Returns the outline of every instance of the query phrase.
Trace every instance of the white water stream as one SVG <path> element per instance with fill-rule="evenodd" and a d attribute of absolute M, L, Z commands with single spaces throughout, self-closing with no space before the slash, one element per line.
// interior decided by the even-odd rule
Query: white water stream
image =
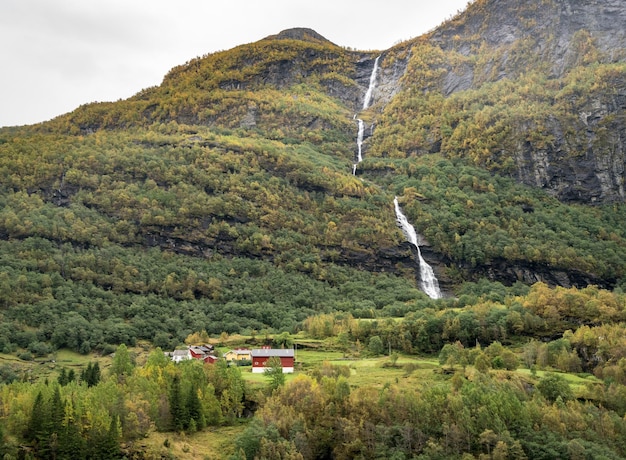
<path fill-rule="evenodd" d="M 370 76 L 369 86 L 367 91 L 365 95 L 363 106 L 363 110 L 366 110 L 369 106 L 371 102 L 373 91 L 376 85 L 376 80 L 380 55 L 375 60 L 373 70 Z"/>
<path fill-rule="evenodd" d="M 417 234 L 414 228 L 403 213 L 399 205 L 397 197 L 394 200 L 395 211 L 398 225 L 401 229 L 406 239 L 417 248 L 419 260 L 420 278 L 421 278 L 420 285 L 421 289 L 430 297 L 433 299 L 440 299 L 442 296 L 437 279 L 432 268 L 423 258 L 419 247 Z"/>
<path fill-rule="evenodd" d="M 365 95 L 362 110 L 366 110 L 371 103 L 374 89 L 376 85 L 376 80 L 380 55 L 375 60 L 372 72 L 370 76 L 369 85 Z M 363 160 L 362 154 L 362 150 L 365 126 L 363 120 L 357 119 L 357 115 L 355 114 L 354 118 L 358 123 L 357 146 L 357 156 L 356 161 L 353 165 L 353 175 L 355 175 L 358 164 Z"/>

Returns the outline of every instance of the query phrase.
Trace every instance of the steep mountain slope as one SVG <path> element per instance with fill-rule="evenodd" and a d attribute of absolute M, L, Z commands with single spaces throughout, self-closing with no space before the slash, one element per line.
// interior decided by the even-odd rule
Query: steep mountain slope
<path fill-rule="evenodd" d="M 393 203 L 396 194 L 407 216 L 425 238 L 424 257 L 432 264 L 449 298 L 463 282 L 486 278 L 508 284 L 543 281 L 556 286 L 621 286 L 626 272 L 626 209 L 623 203 L 624 67 L 622 51 L 608 49 L 621 44 L 624 34 L 591 13 L 615 8 L 618 17 L 624 8 L 612 0 L 597 1 L 595 7 L 547 0 L 529 2 L 477 0 L 467 10 L 432 33 L 377 54 L 345 50 L 308 29 L 292 29 L 253 43 L 199 58 L 171 70 L 158 87 L 148 88 L 125 101 L 87 105 L 42 125 L 0 130 L 0 187 L 1 315 L 9 345 L 43 341 L 84 351 L 137 338 L 158 338 L 160 346 L 174 345 L 193 330 L 223 331 L 289 329 L 312 313 L 341 310 L 362 316 L 413 311 L 432 302 L 418 290 L 416 257 L 396 226 Z M 353 172 L 357 148 L 357 117 L 365 122 L 364 159 Z M 363 100 L 374 74 L 373 106 L 363 109 Z"/>
<path fill-rule="evenodd" d="M 626 13 L 623 3 L 615 0 L 604 0 L 596 2 L 546 0 L 529 2 L 478 0 L 469 6 L 467 11 L 430 34 L 411 43 L 400 54 L 411 53 L 403 77 L 398 83 L 404 88 L 402 95 L 394 99 L 381 118 L 371 154 L 401 156 L 439 151 L 453 158 L 468 158 L 475 164 L 516 178 L 526 184 L 544 188 L 563 201 L 590 203 L 624 201 L 625 164 L 626 56 L 626 34 L 622 26 Z M 390 59 L 395 60 L 395 53 L 390 50 Z"/>

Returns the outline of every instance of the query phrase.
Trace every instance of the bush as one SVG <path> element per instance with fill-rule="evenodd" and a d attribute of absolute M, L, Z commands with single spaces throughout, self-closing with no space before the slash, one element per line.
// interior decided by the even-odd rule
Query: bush
<path fill-rule="evenodd" d="M 374 355 L 378 355 L 382 354 L 384 350 L 384 346 L 382 340 L 379 336 L 373 336 L 369 339 L 368 346 L 368 350 Z"/>
<path fill-rule="evenodd" d="M 13 368 L 8 365 L 3 365 L 1 366 L 0 367 L 0 384 L 5 383 L 9 384 L 10 383 L 17 380 L 18 376 L 15 372 Z"/>
<path fill-rule="evenodd" d="M 33 359 L 33 357 L 31 353 L 27 351 L 27 352 L 20 353 L 18 356 L 18 358 L 24 361 L 32 361 Z"/>
<path fill-rule="evenodd" d="M 51 346 L 44 342 L 37 341 L 31 342 L 28 346 L 28 351 L 38 357 L 46 356 L 48 354 L 52 351 Z"/>
<path fill-rule="evenodd" d="M 558 374 L 548 374 L 541 379 L 537 385 L 537 388 L 546 399 L 552 402 L 556 401 L 559 397 L 564 401 L 573 399 L 573 393 L 566 379 Z"/>

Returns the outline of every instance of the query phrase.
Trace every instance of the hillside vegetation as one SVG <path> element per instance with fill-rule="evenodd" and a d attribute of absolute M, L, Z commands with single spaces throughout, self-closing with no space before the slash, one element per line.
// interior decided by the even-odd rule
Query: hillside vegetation
<path fill-rule="evenodd" d="M 345 50 L 307 29 L 288 30 L 248 45 L 201 57 L 171 70 L 158 87 L 147 88 L 123 102 L 87 104 L 43 124 L 0 129 L 0 350 L 5 361 L 0 370 L 0 454 L 49 458 L 114 458 L 143 452 L 139 439 L 152 433 L 194 433 L 208 427 L 235 427 L 256 414 L 246 428 L 238 429 L 231 458 L 623 458 L 626 408 L 624 339 L 626 270 L 625 191 L 626 87 L 625 38 L 620 21 L 626 10 L 619 0 L 594 2 L 543 0 L 529 2 L 476 0 L 462 13 L 428 34 L 377 53 Z M 295 379 L 272 389 L 247 387 L 240 371 L 223 366 L 173 365 L 156 347 L 170 351 L 190 339 L 245 334 L 253 345 L 288 345 L 294 334 L 353 360 L 388 355 L 394 379 L 376 383 L 351 380 L 351 368 L 306 364 Z M 49 363 L 60 350 L 69 350 L 111 364 L 96 383 L 85 376 L 53 382 L 36 377 L 31 363 Z M 416 252 L 397 227 L 393 204 L 395 196 L 424 241 L 420 250 L 439 278 L 445 297 L 434 301 L 420 290 Z M 440 361 L 438 372 L 399 375 L 398 354 L 411 361 L 421 354 Z M 361 109 L 377 56 L 380 64 L 371 107 Z M 365 122 L 364 161 L 356 163 L 357 117 Z M 127 349 L 141 345 L 151 356 L 136 368 Z"/>

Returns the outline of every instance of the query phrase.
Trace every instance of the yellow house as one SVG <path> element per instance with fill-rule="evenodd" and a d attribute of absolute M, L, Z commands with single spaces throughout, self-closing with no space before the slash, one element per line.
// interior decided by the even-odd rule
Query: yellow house
<path fill-rule="evenodd" d="M 237 348 L 224 353 L 224 359 L 227 361 L 239 361 L 246 360 L 251 361 L 251 350 L 245 349 Z"/>

